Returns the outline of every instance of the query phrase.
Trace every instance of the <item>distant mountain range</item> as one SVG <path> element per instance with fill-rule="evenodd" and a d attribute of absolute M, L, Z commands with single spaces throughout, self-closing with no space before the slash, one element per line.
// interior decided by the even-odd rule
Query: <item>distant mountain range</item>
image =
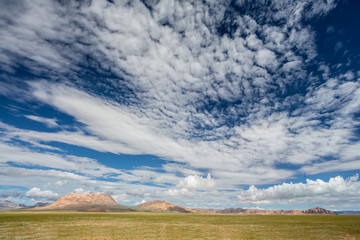
<path fill-rule="evenodd" d="M 15 203 L 10 201 L 4 200 L 0 200 L 0 209 L 14 209 L 24 207 L 26 207 L 26 205 L 22 204 Z"/>
<path fill-rule="evenodd" d="M 215 213 L 230 214 L 251 214 L 272 215 L 302 215 L 306 214 L 327 215 L 332 215 L 336 214 L 332 211 L 317 207 L 305 210 L 298 210 L 294 209 L 290 210 L 267 210 L 253 209 L 233 208 L 229 208 L 221 210 L 215 210 Z"/>
<path fill-rule="evenodd" d="M 50 203 L 47 203 L 39 202 L 34 205 L 30 206 L 28 206 L 24 204 L 20 204 L 16 203 L 6 200 L 0 200 L 0 209 L 12 209 L 25 208 L 29 208 L 40 207 L 48 205 Z"/>
<path fill-rule="evenodd" d="M 72 211 L 95 212 L 127 212 L 131 211 L 146 212 L 167 212 L 190 213 L 226 214 L 248 214 L 271 215 L 304 215 L 308 214 L 317 215 L 333 215 L 337 214 L 344 215 L 344 214 L 349 215 L 360 214 L 360 211 L 337 211 L 335 212 L 318 207 L 305 210 L 270 210 L 248 209 L 239 208 L 215 209 L 192 209 L 185 207 L 175 205 L 165 201 L 158 201 L 160 200 L 146 202 L 134 207 L 129 207 L 118 204 L 110 195 L 99 193 L 90 193 L 84 194 L 76 193 L 72 193 L 60 198 L 51 204 L 45 203 L 38 203 L 33 206 L 27 206 L 9 201 L 0 201 L 0 209 L 14 209 L 22 211 Z"/>

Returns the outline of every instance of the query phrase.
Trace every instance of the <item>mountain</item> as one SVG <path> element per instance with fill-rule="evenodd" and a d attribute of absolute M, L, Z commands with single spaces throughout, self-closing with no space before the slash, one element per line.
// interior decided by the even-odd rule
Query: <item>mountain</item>
<path fill-rule="evenodd" d="M 332 211 L 317 207 L 316 208 L 312 208 L 307 210 L 303 210 L 304 214 L 319 214 L 330 215 L 334 215 L 336 214 Z"/>
<path fill-rule="evenodd" d="M 143 211 L 148 211 L 175 212 L 186 213 L 190 213 L 194 212 L 193 210 L 185 207 L 174 205 L 170 203 L 165 201 L 156 200 L 154 201 L 149 201 L 141 204 L 136 207 L 136 209 Z"/>
<path fill-rule="evenodd" d="M 26 206 L 24 204 L 20 204 L 16 203 L 6 200 L 0 200 L 0 209 L 12 209 L 24 207 Z"/>
<path fill-rule="evenodd" d="M 323 209 L 324 208 L 315 207 L 317 208 L 313 208 L 305 210 L 298 210 L 294 209 L 290 210 L 267 210 L 253 209 L 233 208 L 229 208 L 221 210 L 215 210 L 215 213 L 228 214 L 249 214 L 270 215 L 302 215 L 306 214 L 321 215 L 335 215 L 335 213 L 329 210 Z"/>
<path fill-rule="evenodd" d="M 118 205 L 114 199 L 109 195 L 104 194 L 100 193 L 90 193 L 86 194 L 78 193 L 72 193 L 62 197 L 49 205 L 48 206 L 49 208 L 56 209 L 61 209 L 65 208 L 67 209 L 83 207 L 102 206 L 106 206 L 113 207 Z"/>
<path fill-rule="evenodd" d="M 71 210 L 93 212 L 99 212 L 122 211 L 132 211 L 132 209 L 118 204 L 110 195 L 99 193 L 71 193 L 60 198 L 54 202 L 46 206 L 33 208 L 33 210 L 42 211 L 67 210 Z"/>

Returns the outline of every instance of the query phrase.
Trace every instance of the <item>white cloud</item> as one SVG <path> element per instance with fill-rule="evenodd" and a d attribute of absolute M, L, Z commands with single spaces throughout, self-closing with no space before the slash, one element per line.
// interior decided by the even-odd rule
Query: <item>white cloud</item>
<path fill-rule="evenodd" d="M 77 188 L 73 190 L 73 193 L 90 193 L 90 191 L 86 191 L 82 188 Z"/>
<path fill-rule="evenodd" d="M 326 172 L 345 171 L 350 171 L 356 169 L 360 169 L 360 161 L 358 160 L 349 161 L 337 160 L 332 160 L 334 161 L 330 161 L 309 165 L 305 166 L 300 170 L 303 172 L 307 174 L 314 174 Z M 350 156 L 353 158 L 357 158 L 358 157 L 360 153 L 358 149 L 355 149 L 355 151 L 354 156 Z"/>
<path fill-rule="evenodd" d="M 167 163 L 162 165 L 162 170 L 163 168 L 166 172 L 175 173 L 180 173 L 183 175 L 201 175 L 201 172 L 193 169 L 188 165 L 179 164 L 175 163 Z"/>
<path fill-rule="evenodd" d="M 121 202 L 119 203 L 124 202 L 129 202 L 128 198 L 127 200 L 127 195 L 125 194 L 113 194 L 111 195 L 116 202 Z"/>
<path fill-rule="evenodd" d="M 152 168 L 147 169 L 139 168 L 137 169 L 124 171 L 118 176 L 114 177 L 115 179 L 119 179 L 128 182 L 150 183 L 152 183 L 158 185 L 170 184 L 173 185 L 177 183 L 178 183 L 181 178 L 177 176 L 173 173 L 167 173 L 159 172 L 160 169 L 155 169 L 157 168 L 151 169 Z"/>
<path fill-rule="evenodd" d="M 58 188 L 62 188 L 68 184 L 68 180 L 60 180 L 55 183 L 55 184 Z"/>
<path fill-rule="evenodd" d="M 263 44 L 261 40 L 257 38 L 258 37 L 254 34 L 249 35 L 246 39 L 247 43 L 248 44 L 246 45 L 252 49 L 257 50 L 262 47 L 262 43 Z"/>
<path fill-rule="evenodd" d="M 150 120 L 145 118 L 140 118 L 124 107 L 106 102 L 91 96 L 85 93 L 69 87 L 61 85 L 49 85 L 45 82 L 33 84 L 35 88 L 34 95 L 43 101 L 56 107 L 60 110 L 74 116 L 80 122 L 86 125 L 89 131 L 100 137 L 115 143 L 112 146 L 119 149 L 118 153 L 136 154 L 149 153 L 156 155 L 169 155 L 165 150 L 172 148 L 175 152 L 184 149 L 179 144 L 151 128 Z M 48 85 L 49 89 L 45 90 L 45 85 Z"/>
<path fill-rule="evenodd" d="M 211 188 L 215 186 L 215 181 L 211 176 L 209 173 L 206 178 L 200 177 L 202 176 L 192 175 L 187 177 L 183 179 L 179 182 L 178 187 L 188 189 L 204 189 Z"/>
<path fill-rule="evenodd" d="M 340 199 L 341 197 L 345 201 L 347 197 L 351 197 L 356 196 L 357 198 L 360 191 L 360 184 L 358 181 L 358 174 L 346 180 L 339 176 L 330 179 L 326 182 L 320 179 L 314 180 L 307 179 L 305 183 L 284 183 L 280 185 L 275 185 L 271 187 L 263 189 L 257 189 L 254 185 L 250 186 L 248 190 L 242 190 L 238 196 L 238 200 L 243 204 L 267 204 L 277 200 L 286 201 L 295 200 L 300 198 L 315 199 L 319 197 L 328 197 L 333 199 L 336 198 Z"/>
<path fill-rule="evenodd" d="M 74 162 L 68 161 L 60 156 L 56 154 L 48 153 L 40 153 L 33 151 L 28 150 L 24 147 L 13 146 L 5 143 L 0 143 L 0 150 L 2 153 L 0 157 L 0 162 L 5 163 L 9 162 L 23 165 L 34 166 L 40 166 L 52 168 L 57 168 L 70 170 L 71 169 L 76 169 L 76 165 Z"/>
<path fill-rule="evenodd" d="M 155 192 L 152 196 L 152 197 L 157 198 L 164 198 L 168 197 L 172 198 L 177 197 L 189 197 L 191 198 L 197 196 L 197 193 L 194 191 L 189 190 L 184 188 L 180 189 L 171 189 L 160 191 Z"/>
<path fill-rule="evenodd" d="M 25 196 L 29 198 L 38 199 L 54 200 L 58 198 L 59 195 L 58 194 L 53 192 L 50 190 L 41 190 L 40 188 L 34 187 L 27 192 L 26 192 Z"/>
<path fill-rule="evenodd" d="M 135 205 L 136 206 L 146 202 L 148 202 L 144 199 L 139 202 L 136 202 Z"/>
<path fill-rule="evenodd" d="M 325 104 L 328 94 L 323 99 L 321 91 L 328 91 L 326 87 L 319 87 L 313 94 L 308 96 L 307 106 L 290 118 L 286 112 L 272 114 L 261 118 L 255 114 L 248 115 L 252 120 L 250 125 L 242 125 L 231 128 L 224 127 L 221 131 L 215 133 L 219 139 L 208 141 L 200 139 L 189 139 L 185 136 L 180 136 L 166 128 L 158 127 L 158 122 L 150 117 L 142 116 L 131 108 L 122 106 L 90 95 L 65 85 L 38 82 L 33 84 L 35 95 L 42 100 L 73 116 L 85 126 L 87 134 L 80 132 L 67 132 L 61 131 L 53 133 L 20 130 L 3 124 L 7 137 L 16 138 L 30 142 L 58 141 L 94 149 L 99 151 L 130 154 L 151 154 L 175 161 L 185 163 L 191 168 L 206 168 L 211 170 L 216 177 L 225 172 L 231 174 L 236 171 L 239 176 L 247 176 L 243 181 L 257 184 L 269 182 L 274 183 L 293 174 L 291 170 L 280 170 L 284 174 L 264 174 L 269 169 L 273 169 L 275 164 L 284 162 L 296 164 L 309 164 L 324 156 L 339 154 L 347 155 L 351 152 L 356 158 L 357 150 L 348 151 L 348 149 L 357 149 L 349 139 L 353 130 L 355 122 L 344 118 L 330 122 L 332 128 L 322 128 L 322 124 L 313 109 Z M 175 177 L 162 175 L 157 177 L 153 174 L 146 179 L 147 173 L 133 181 L 145 182 L 151 180 L 158 183 L 175 182 Z M 340 115 L 346 105 L 342 102 L 333 104 L 336 108 L 343 107 L 332 113 L 336 116 Z M 349 93 L 349 87 L 343 86 L 336 94 L 346 97 Z M 250 175 L 259 171 L 263 172 L 261 179 L 258 174 Z M 353 89 L 358 87 L 351 83 L 350 96 Z M 224 134 L 231 135 L 229 139 L 223 139 Z M 105 171 L 121 172 L 101 167 Z M 65 164 L 74 164 L 72 160 Z M 134 172 L 129 177 L 134 178 Z M 124 173 L 122 179 L 127 178 Z M 190 173 L 191 176 L 199 173 Z M 39 158 L 31 162 L 39 161 Z M 328 102 L 327 106 L 332 107 Z"/>
<path fill-rule="evenodd" d="M 57 119 L 52 118 L 48 118 L 36 116 L 30 115 L 26 115 L 24 116 L 32 120 L 46 124 L 48 127 L 53 128 L 58 127 Z"/>
<path fill-rule="evenodd" d="M 130 190 L 126 192 L 126 194 L 140 197 L 144 197 L 145 195 L 145 193 L 143 189 L 135 188 L 134 189 L 130 189 Z"/>
<path fill-rule="evenodd" d="M 258 64 L 263 67 L 275 68 L 278 64 L 276 59 L 276 55 L 271 51 L 267 49 L 262 49 L 258 51 L 255 57 L 257 64 Z"/>
<path fill-rule="evenodd" d="M 50 169 L 50 170 L 31 169 L 18 167 L 11 167 L 7 165 L 3 164 L 2 167 L 0 171 L 0 175 L 8 178 L 13 177 L 14 177 L 13 181 L 14 179 L 18 179 L 19 182 L 27 182 L 20 178 L 35 177 L 40 177 L 49 178 L 45 180 L 45 184 L 47 182 L 48 183 L 50 178 L 55 178 L 53 179 L 59 178 L 71 180 L 81 182 L 89 182 L 90 178 L 89 177 L 76 174 L 69 172 Z"/>
<path fill-rule="evenodd" d="M 258 184 L 269 184 L 270 182 L 275 183 L 292 177 L 295 172 L 291 170 L 277 169 L 269 167 L 268 168 L 262 167 L 250 167 L 243 171 L 213 171 L 212 173 L 216 179 L 217 186 L 223 189 L 230 188 L 234 189 L 234 186 L 243 185 L 250 185 L 255 183 Z"/>
<path fill-rule="evenodd" d="M 74 171 L 81 174 L 85 174 L 98 177 L 103 176 L 107 174 L 119 174 L 123 172 L 113 168 L 109 168 L 99 163 L 93 159 L 83 157 L 79 157 L 68 155 L 64 155 L 56 154 L 48 152 L 44 152 L 40 153 L 25 147 L 14 146 L 10 144 L 0 142 L 0 150 L 2 153 L 0 157 L 0 163 L 17 164 L 26 166 L 39 167 L 44 167 L 53 169 L 57 169 L 69 171 Z"/>

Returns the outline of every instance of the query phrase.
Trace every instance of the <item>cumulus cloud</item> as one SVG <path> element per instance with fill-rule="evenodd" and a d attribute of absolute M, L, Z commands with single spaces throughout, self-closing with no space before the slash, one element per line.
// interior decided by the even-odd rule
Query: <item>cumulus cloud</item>
<path fill-rule="evenodd" d="M 215 186 L 215 181 L 211 176 L 209 173 L 206 178 L 200 177 L 202 176 L 192 175 L 187 177 L 183 179 L 179 182 L 178 187 L 188 189 L 204 189 L 211 188 Z"/>
<path fill-rule="evenodd" d="M 267 49 L 263 49 L 258 51 L 255 57 L 257 64 L 264 67 L 273 67 L 273 68 L 277 66 L 278 64 L 277 65 L 276 55 L 271 51 Z"/>
<path fill-rule="evenodd" d="M 29 198 L 37 199 L 54 200 L 58 198 L 59 196 L 60 195 L 50 190 L 41 190 L 40 188 L 34 187 L 33 188 L 26 192 L 25 196 Z"/>
<path fill-rule="evenodd" d="M 358 174 L 347 179 L 345 179 L 340 176 L 330 178 L 328 182 L 324 181 L 320 179 L 314 180 L 307 179 L 305 183 L 284 183 L 280 185 L 275 185 L 271 187 L 262 189 L 257 188 L 253 185 L 250 186 L 248 190 L 242 190 L 238 196 L 239 203 L 248 204 L 265 204 L 275 200 L 292 200 L 300 198 L 307 198 L 328 197 L 334 198 L 335 197 L 341 198 L 345 198 L 349 196 L 358 196 L 360 189 L 360 184 L 358 180 Z"/>

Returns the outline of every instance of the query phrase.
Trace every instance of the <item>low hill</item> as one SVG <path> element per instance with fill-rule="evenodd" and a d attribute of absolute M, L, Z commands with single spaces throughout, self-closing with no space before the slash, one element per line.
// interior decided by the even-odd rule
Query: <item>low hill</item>
<path fill-rule="evenodd" d="M 33 210 L 42 211 L 67 210 L 85 211 L 89 212 L 90 211 L 96 212 L 119 211 L 132 211 L 132 209 L 118 204 L 111 196 L 106 194 L 100 193 L 71 193 L 60 198 L 54 202 L 46 206 L 33 208 Z"/>
<path fill-rule="evenodd" d="M 143 211 L 152 211 L 171 212 L 190 213 L 194 212 L 193 210 L 185 207 L 174 205 L 168 202 L 164 201 L 154 200 L 156 201 L 149 201 L 141 204 L 136 207 L 136 209 Z"/>

